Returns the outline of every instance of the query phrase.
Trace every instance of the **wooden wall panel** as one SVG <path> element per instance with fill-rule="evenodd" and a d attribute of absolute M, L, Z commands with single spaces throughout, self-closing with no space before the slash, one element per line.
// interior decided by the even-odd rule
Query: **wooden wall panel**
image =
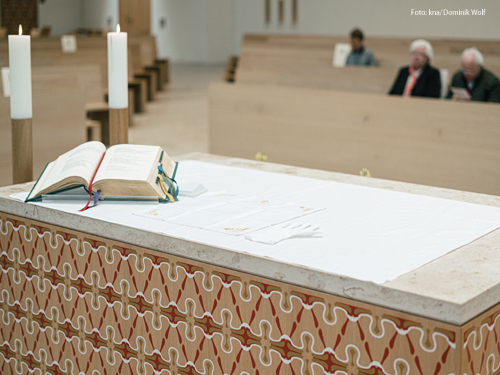
<path fill-rule="evenodd" d="M 0 2 L 1 10 L 1 20 L 0 24 L 7 29 L 8 35 L 13 34 L 17 35 L 19 26 L 21 24 L 23 28 L 23 34 L 28 36 L 32 28 L 38 27 L 38 7 L 37 0 L 3 0 Z"/>
<path fill-rule="evenodd" d="M 151 31 L 150 18 L 150 0 L 119 0 L 119 21 L 122 31 L 126 31 L 131 35 L 149 35 Z"/>

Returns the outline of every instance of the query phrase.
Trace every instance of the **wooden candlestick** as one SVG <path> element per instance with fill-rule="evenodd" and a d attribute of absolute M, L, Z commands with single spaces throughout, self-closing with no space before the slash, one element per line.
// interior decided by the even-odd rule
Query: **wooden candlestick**
<path fill-rule="evenodd" d="M 109 108 L 109 145 L 124 144 L 128 143 L 128 108 L 117 109 Z"/>
<path fill-rule="evenodd" d="M 33 181 L 33 148 L 32 125 L 32 118 L 29 119 L 11 119 L 12 125 L 12 149 L 13 183 L 16 184 Z"/>

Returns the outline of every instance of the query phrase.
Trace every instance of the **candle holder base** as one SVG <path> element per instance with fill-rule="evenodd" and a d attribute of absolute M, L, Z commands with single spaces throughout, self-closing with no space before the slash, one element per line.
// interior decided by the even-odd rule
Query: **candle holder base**
<path fill-rule="evenodd" d="M 128 143 L 128 128 L 129 124 L 128 117 L 128 108 L 120 109 L 115 109 L 109 108 L 109 145 L 124 144 Z"/>
<path fill-rule="evenodd" d="M 13 178 L 13 183 L 16 184 L 33 181 L 33 147 L 32 124 L 32 118 L 28 119 L 11 119 L 12 127 L 12 156 Z"/>

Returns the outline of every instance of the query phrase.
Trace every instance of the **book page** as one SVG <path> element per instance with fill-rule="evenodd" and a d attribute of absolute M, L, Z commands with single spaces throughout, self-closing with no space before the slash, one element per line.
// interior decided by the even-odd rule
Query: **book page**
<path fill-rule="evenodd" d="M 117 145 L 109 148 L 103 161 L 95 178 L 95 182 L 102 180 L 133 180 L 148 181 L 150 172 L 152 168 L 157 166 L 157 160 L 160 148 L 159 146 L 131 145 L 126 144 L 122 145 Z"/>
<path fill-rule="evenodd" d="M 345 67 L 347 58 L 352 48 L 350 44 L 348 43 L 336 43 L 334 49 L 332 65 L 335 67 Z"/>
<path fill-rule="evenodd" d="M 452 91 L 455 98 L 457 99 L 466 100 L 470 100 L 471 98 L 471 97 L 469 93 L 465 88 L 451 87 L 451 91 Z"/>
<path fill-rule="evenodd" d="M 40 186 L 37 186 L 37 191 L 43 190 L 69 177 L 78 176 L 86 180 L 88 185 L 96 169 L 100 159 L 105 151 L 105 147 L 101 142 L 94 141 L 90 142 L 87 142 L 60 156 L 58 158 L 54 163 L 48 174 L 40 179 Z"/>

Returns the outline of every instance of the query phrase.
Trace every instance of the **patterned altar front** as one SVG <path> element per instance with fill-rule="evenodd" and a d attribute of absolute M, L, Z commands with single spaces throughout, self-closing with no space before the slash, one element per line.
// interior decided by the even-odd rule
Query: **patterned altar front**
<path fill-rule="evenodd" d="M 4 213 L 0 213 L 0 281 L 1 287 L 0 374 L 86 374 L 90 375 L 133 374 L 209 375 L 222 374 L 398 374 L 500 374 L 500 306 L 495 306 L 461 327 L 417 316 L 196 261 Z"/>

